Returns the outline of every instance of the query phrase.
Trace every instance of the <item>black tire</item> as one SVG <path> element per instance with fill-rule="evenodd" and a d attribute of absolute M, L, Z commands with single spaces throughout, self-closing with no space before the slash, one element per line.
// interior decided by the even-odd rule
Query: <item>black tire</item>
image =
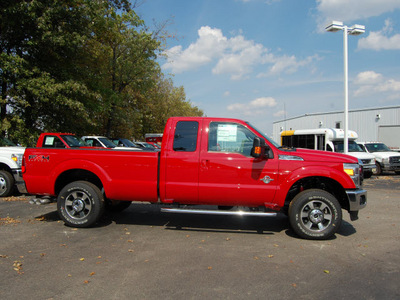
<path fill-rule="evenodd" d="M 376 163 L 376 170 L 375 175 L 381 175 L 382 173 L 382 169 L 379 163 L 377 161 Z"/>
<path fill-rule="evenodd" d="M 317 189 L 309 189 L 298 194 L 292 201 L 289 207 L 289 219 L 292 229 L 301 237 L 306 239 L 319 240 L 327 239 L 333 236 L 339 228 L 341 224 L 342 218 L 341 206 L 335 197 L 331 194 L 325 191 Z"/>
<path fill-rule="evenodd" d="M 104 198 L 99 188 L 90 182 L 82 181 L 77 181 L 69 184 L 64 187 L 59 194 L 57 200 L 57 207 L 59 215 L 67 226 L 83 228 L 92 226 L 94 224 L 100 219 L 104 211 Z"/>
<path fill-rule="evenodd" d="M 13 193 L 15 181 L 13 176 L 9 172 L 4 170 L 0 170 L 0 197 L 5 197 L 9 196 Z"/>
<path fill-rule="evenodd" d="M 364 178 L 366 179 L 371 178 L 372 174 L 372 172 L 370 171 L 366 172 L 364 172 Z"/>
<path fill-rule="evenodd" d="M 126 209 L 129 208 L 132 202 L 130 201 L 126 201 L 112 200 L 106 199 L 105 202 L 105 210 L 111 212 L 121 212 Z"/>

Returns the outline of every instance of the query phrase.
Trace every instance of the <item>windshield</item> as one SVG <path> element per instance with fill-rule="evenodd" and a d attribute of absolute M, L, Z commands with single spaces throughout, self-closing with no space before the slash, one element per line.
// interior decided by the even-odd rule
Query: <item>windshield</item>
<path fill-rule="evenodd" d="M 122 143 L 123 141 L 124 146 L 129 147 L 137 147 L 137 145 L 133 143 L 133 142 L 129 140 L 124 138 L 125 139 L 121 139 Z"/>
<path fill-rule="evenodd" d="M 248 122 L 247 123 L 248 125 L 254 129 L 263 137 L 269 142 L 275 146 L 276 148 L 280 148 L 280 146 L 276 142 L 271 139 L 265 134 L 261 133 L 263 132 L 259 130 L 254 126 Z"/>
<path fill-rule="evenodd" d="M 349 141 L 348 144 L 348 152 L 364 152 L 362 148 L 355 142 L 353 141 Z M 338 152 L 343 153 L 344 151 L 344 142 L 342 141 L 334 141 L 333 144 L 334 144 L 335 152 Z"/>
<path fill-rule="evenodd" d="M 13 143 L 13 142 L 6 138 L 5 137 L 1 137 L 0 140 L 0 146 L 17 146 L 17 145 Z"/>
<path fill-rule="evenodd" d="M 84 141 L 80 139 L 73 135 L 61 135 L 61 136 L 66 143 L 71 147 L 81 147 L 88 146 Z"/>
<path fill-rule="evenodd" d="M 113 142 L 106 138 L 99 138 L 100 141 L 108 148 L 115 148 L 116 146 Z"/>
<path fill-rule="evenodd" d="M 373 143 L 369 144 L 365 144 L 365 145 L 369 152 L 391 152 L 391 151 L 385 144 L 381 143 Z"/>
<path fill-rule="evenodd" d="M 147 143 L 142 143 L 145 148 L 151 149 L 155 149 L 155 146 Z"/>

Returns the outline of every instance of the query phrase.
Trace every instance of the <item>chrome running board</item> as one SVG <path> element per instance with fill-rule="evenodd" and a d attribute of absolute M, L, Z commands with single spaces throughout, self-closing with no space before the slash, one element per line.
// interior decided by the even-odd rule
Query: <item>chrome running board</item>
<path fill-rule="evenodd" d="M 161 212 L 172 213 L 196 214 L 218 215 L 227 215 L 246 216 L 250 216 L 271 217 L 276 217 L 278 213 L 272 212 L 261 212 L 257 211 L 253 212 L 249 211 L 237 211 L 231 210 L 233 211 L 219 210 L 208 210 L 194 209 L 172 208 L 161 208 Z"/>

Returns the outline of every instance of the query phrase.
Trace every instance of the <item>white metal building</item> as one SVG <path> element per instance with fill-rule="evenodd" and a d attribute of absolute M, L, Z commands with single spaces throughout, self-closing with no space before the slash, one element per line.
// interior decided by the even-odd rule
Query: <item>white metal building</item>
<path fill-rule="evenodd" d="M 357 132 L 359 137 L 357 141 L 378 141 L 383 142 L 388 146 L 392 148 L 400 148 L 400 106 L 387 107 L 353 110 L 349 110 L 349 119 L 348 129 Z M 305 115 L 274 122 L 273 125 L 273 139 L 280 145 L 280 132 L 287 130 L 309 129 L 322 128 L 344 128 L 344 114 L 342 110 L 341 112 L 318 113 Z"/>

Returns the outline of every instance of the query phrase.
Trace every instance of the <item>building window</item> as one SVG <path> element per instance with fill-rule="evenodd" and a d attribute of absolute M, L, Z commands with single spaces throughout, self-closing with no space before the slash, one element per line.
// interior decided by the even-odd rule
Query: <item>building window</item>
<path fill-rule="evenodd" d="M 335 123 L 335 127 L 336 129 L 340 129 L 341 127 L 341 122 L 339 121 Z"/>

